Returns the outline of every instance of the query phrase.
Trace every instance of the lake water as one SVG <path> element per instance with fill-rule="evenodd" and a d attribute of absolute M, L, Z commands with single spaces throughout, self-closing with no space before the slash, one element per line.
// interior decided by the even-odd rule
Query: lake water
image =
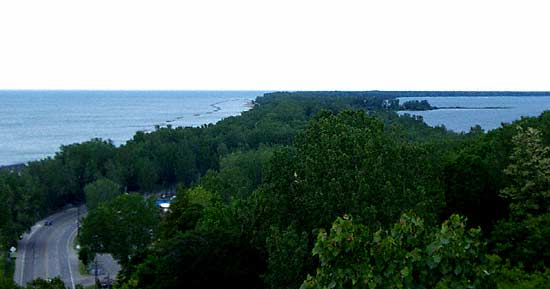
<path fill-rule="evenodd" d="M 452 97 L 405 97 L 399 98 L 400 103 L 411 100 L 427 100 L 432 106 L 441 107 L 459 107 L 468 109 L 463 109 L 451 108 L 426 111 L 399 111 L 400 115 L 406 113 L 416 115 L 420 115 L 427 124 L 432 126 L 443 125 L 448 129 L 458 132 L 468 132 L 470 128 L 478 124 L 486 131 L 500 127 L 502 123 L 510 123 L 524 116 L 537 116 L 546 110 L 550 110 L 550 96 L 510 96 L 464 97 L 454 96 Z"/>
<path fill-rule="evenodd" d="M 61 145 L 85 141 L 95 137 L 112 140 L 116 145 L 122 144 L 133 137 L 136 131 L 152 131 L 157 126 L 198 126 L 209 123 L 214 123 L 226 117 L 239 114 L 248 108 L 248 104 L 263 92 L 253 91 L 50 91 L 0 91 L 0 165 L 7 165 L 35 160 L 54 155 Z"/>

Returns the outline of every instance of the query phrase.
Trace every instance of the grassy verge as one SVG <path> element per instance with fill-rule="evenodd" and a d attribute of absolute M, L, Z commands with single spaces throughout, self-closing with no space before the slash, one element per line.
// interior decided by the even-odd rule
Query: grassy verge
<path fill-rule="evenodd" d="M 0 276 L 5 276 L 5 271 L 6 263 L 5 259 L 6 261 L 5 253 L 1 252 L 0 253 L 0 261 L 1 259 L 0 266 Z"/>
<path fill-rule="evenodd" d="M 85 265 L 80 261 L 79 260 L 79 265 L 78 267 L 80 275 L 83 275 L 84 276 L 89 274 Z"/>
<path fill-rule="evenodd" d="M 83 261 L 78 260 L 78 267 L 80 275 L 82 275 L 84 276 L 89 274 L 86 267 L 82 262 Z M 73 247 L 77 254 L 78 256 L 78 253 L 79 249 L 77 248 L 78 244 L 78 240 L 76 237 L 73 241 Z M 90 288 L 96 288 L 94 287 L 96 286 L 92 287 Z"/>

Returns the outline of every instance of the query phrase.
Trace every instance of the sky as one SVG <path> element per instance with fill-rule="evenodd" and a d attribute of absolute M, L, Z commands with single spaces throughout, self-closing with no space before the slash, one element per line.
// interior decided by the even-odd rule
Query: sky
<path fill-rule="evenodd" d="M 550 7 L 548 1 L 468 0 L 391 0 L 369 1 L 279 0 L 273 1 L 251 0 L 195 1 L 81 0 L 0 0 L 0 89 L 76 89 L 297 90 L 550 90 Z"/>

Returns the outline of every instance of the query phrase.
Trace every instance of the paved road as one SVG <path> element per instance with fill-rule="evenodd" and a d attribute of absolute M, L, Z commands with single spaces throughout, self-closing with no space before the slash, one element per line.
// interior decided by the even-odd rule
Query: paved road
<path fill-rule="evenodd" d="M 33 279 L 40 278 L 46 279 L 60 276 L 68 288 L 74 288 L 76 284 L 90 285 L 94 284 L 94 277 L 87 275 L 83 276 L 79 274 L 77 255 L 73 247 L 73 243 L 77 233 L 77 208 L 74 207 L 55 214 L 39 222 L 32 227 L 30 232 L 25 234 L 18 244 L 18 255 L 14 277 L 17 284 L 24 285 Z M 52 221 L 52 225 L 46 226 L 45 221 Z M 117 273 L 109 272 L 112 277 Z M 82 207 L 81 213 L 85 210 Z"/>

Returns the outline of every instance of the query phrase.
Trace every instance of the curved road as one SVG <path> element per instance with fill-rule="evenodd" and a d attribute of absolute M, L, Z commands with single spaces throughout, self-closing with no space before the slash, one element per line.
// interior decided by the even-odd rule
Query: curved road
<path fill-rule="evenodd" d="M 64 282 L 68 288 L 74 289 L 76 284 L 81 284 L 86 286 L 94 284 L 94 277 L 89 275 L 83 276 L 79 274 L 77 254 L 72 245 L 77 233 L 77 208 L 74 207 L 55 214 L 39 222 L 32 227 L 30 232 L 24 234 L 22 239 L 18 242 L 18 256 L 14 276 L 15 281 L 20 285 L 25 285 L 30 281 L 37 278 L 47 279 L 59 276 Z M 81 216 L 86 211 L 82 206 L 80 210 Z M 45 221 L 52 221 L 52 225 L 46 226 Z"/>

